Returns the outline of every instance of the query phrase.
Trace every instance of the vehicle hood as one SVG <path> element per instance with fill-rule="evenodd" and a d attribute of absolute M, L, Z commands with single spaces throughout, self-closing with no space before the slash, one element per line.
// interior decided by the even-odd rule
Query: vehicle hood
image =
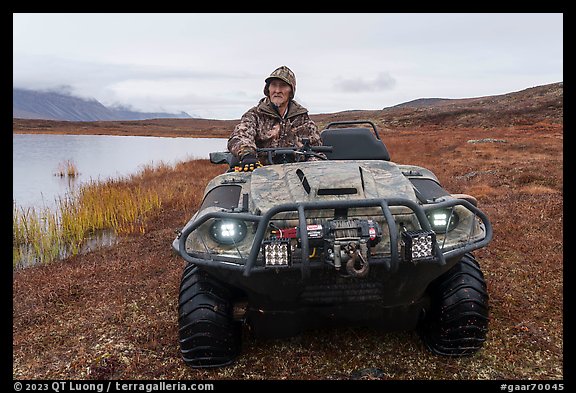
<path fill-rule="evenodd" d="M 405 177 L 395 163 L 385 161 L 365 160 L 356 160 L 352 161 L 318 161 L 267 166 L 259 168 L 252 173 L 250 191 L 253 209 L 265 212 L 274 206 L 285 203 L 336 200 L 370 199 L 377 198 L 404 198 L 417 201 L 411 182 Z"/>

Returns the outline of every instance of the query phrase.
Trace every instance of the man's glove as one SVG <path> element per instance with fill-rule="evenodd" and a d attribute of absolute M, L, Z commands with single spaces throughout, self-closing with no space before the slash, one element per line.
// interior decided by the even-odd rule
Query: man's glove
<path fill-rule="evenodd" d="M 234 171 L 237 172 L 250 172 L 259 167 L 263 166 L 254 154 L 246 154 L 241 160 L 238 164 L 238 165 L 234 167 Z"/>

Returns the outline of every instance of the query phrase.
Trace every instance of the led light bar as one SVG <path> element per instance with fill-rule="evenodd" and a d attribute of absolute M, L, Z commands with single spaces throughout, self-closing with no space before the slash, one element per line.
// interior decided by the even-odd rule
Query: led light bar
<path fill-rule="evenodd" d="M 434 231 L 416 230 L 411 231 L 405 231 L 401 233 L 401 252 L 403 260 L 407 262 L 419 262 L 433 259 L 436 240 L 436 235 Z"/>
<path fill-rule="evenodd" d="M 289 239 L 281 238 L 273 238 L 268 240 L 264 240 L 262 243 L 262 252 L 264 256 L 265 266 L 268 267 L 278 267 L 287 266 L 291 265 L 291 247 Z"/>

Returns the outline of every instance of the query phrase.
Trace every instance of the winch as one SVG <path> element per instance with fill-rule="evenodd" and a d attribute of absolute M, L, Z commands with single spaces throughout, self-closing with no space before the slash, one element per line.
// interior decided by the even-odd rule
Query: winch
<path fill-rule="evenodd" d="M 375 220 L 353 219 L 336 219 L 326 221 L 322 224 L 307 224 L 308 243 L 312 249 L 323 249 L 325 262 L 333 266 L 339 272 L 343 267 L 349 275 L 355 277 L 364 277 L 368 274 L 369 268 L 368 260 L 370 253 L 370 248 L 379 243 L 382 238 L 382 231 L 380 226 Z M 271 231 L 272 235 L 283 241 L 294 239 L 300 244 L 300 230 L 296 227 L 289 228 L 276 228 Z M 289 258 L 283 258 L 284 263 L 272 262 L 273 258 L 267 257 L 267 265 L 290 265 Z M 277 255 L 268 251 L 267 256 Z M 271 247 L 266 246 L 265 250 L 271 250 Z"/>
<path fill-rule="evenodd" d="M 381 228 L 377 222 L 373 220 L 353 219 L 335 219 L 327 222 L 324 238 L 324 248 L 326 261 L 334 266 L 336 270 L 340 271 L 343 265 L 350 276 L 357 277 L 365 277 L 369 271 L 368 257 L 370 248 L 379 243 L 382 237 L 382 232 Z"/>

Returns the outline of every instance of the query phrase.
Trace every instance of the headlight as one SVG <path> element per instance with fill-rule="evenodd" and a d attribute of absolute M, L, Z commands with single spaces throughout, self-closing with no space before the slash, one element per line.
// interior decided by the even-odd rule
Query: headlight
<path fill-rule="evenodd" d="M 247 227 L 244 221 L 228 220 L 217 220 L 210 226 L 210 235 L 212 239 L 221 244 L 229 245 L 241 242 L 245 237 L 247 233 Z"/>
<path fill-rule="evenodd" d="M 443 209 L 433 210 L 427 213 L 427 217 L 431 225 L 433 230 L 437 233 L 444 233 L 449 231 L 453 229 L 458 225 L 459 219 L 458 215 L 452 209 Z"/>

